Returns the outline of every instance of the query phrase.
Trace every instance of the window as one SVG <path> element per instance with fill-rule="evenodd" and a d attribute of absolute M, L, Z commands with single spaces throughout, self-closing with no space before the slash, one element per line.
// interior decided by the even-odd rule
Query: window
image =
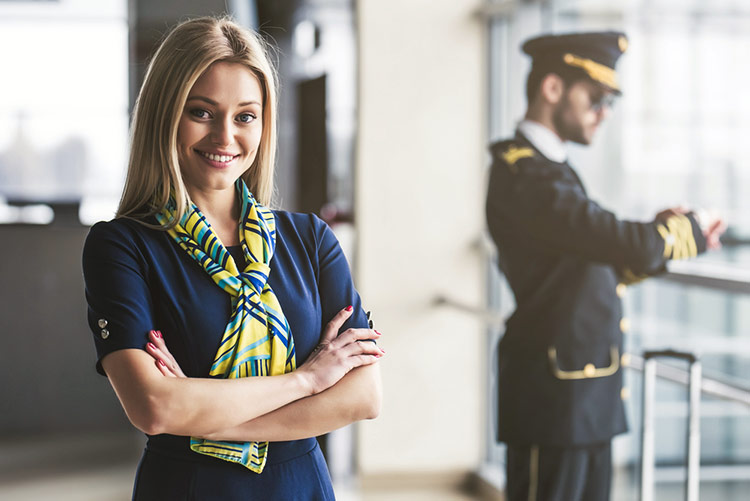
<path fill-rule="evenodd" d="M 19 204 L 38 203 L 81 203 L 81 217 L 86 222 L 112 218 L 116 207 L 125 173 L 128 125 L 128 33 L 126 0 L 61 0 L 57 2 L 0 2 L 0 51 L 5 68 L 0 96 L 0 195 L 5 201 Z M 23 214 L 6 209 L 0 215 L 6 221 L 24 221 Z"/>

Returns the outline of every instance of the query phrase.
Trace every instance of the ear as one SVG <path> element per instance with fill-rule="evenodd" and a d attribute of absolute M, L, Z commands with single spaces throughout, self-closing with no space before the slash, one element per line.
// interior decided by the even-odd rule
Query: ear
<path fill-rule="evenodd" d="M 548 73 L 541 82 L 539 96 L 550 104 L 555 104 L 559 103 L 563 96 L 565 89 L 565 84 L 561 77 L 554 73 Z"/>

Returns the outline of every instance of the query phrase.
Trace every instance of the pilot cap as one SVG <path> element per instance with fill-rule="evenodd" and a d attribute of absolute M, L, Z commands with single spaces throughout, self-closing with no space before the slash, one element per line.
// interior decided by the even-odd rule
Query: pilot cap
<path fill-rule="evenodd" d="M 628 42 L 626 35 L 622 32 L 608 31 L 602 32 L 577 33 L 554 35 L 544 35 L 527 40 L 522 47 L 523 52 L 531 56 L 533 66 L 548 66 L 552 68 L 557 67 L 561 64 L 582 70 L 589 78 L 605 87 L 614 93 L 620 95 L 621 91 L 615 67 L 618 59 L 627 50 Z"/>

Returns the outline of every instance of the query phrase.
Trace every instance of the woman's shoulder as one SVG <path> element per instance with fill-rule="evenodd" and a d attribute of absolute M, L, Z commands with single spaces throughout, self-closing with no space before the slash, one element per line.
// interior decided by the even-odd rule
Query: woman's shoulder
<path fill-rule="evenodd" d="M 336 257 L 342 253 L 341 245 L 335 233 L 324 220 L 312 213 L 298 213 L 283 211 L 274 211 L 277 222 L 276 226 L 277 242 L 282 240 L 287 248 L 295 248 L 301 251 L 303 247 L 305 253 L 313 260 L 322 262 Z"/>
<path fill-rule="evenodd" d="M 129 240 L 134 240 L 140 238 L 147 238 L 156 234 L 161 233 L 162 230 L 150 227 L 148 221 L 142 221 L 124 217 L 118 217 L 108 221 L 100 221 L 94 224 L 89 230 L 88 239 L 99 240 L 97 239 L 122 238 Z"/>
<path fill-rule="evenodd" d="M 339 245 L 336 237 L 326 222 L 313 213 L 301 213 L 273 210 L 276 220 L 276 234 L 277 244 L 280 242 L 295 255 L 306 254 L 310 260 L 316 262 L 324 256 L 337 249 Z"/>
<path fill-rule="evenodd" d="M 321 225 L 325 225 L 325 222 L 313 213 L 294 212 L 278 209 L 273 209 L 272 212 L 276 218 L 277 224 L 280 222 L 284 224 L 302 228 L 313 228 Z"/>
<path fill-rule="evenodd" d="M 292 212 L 281 210 L 273 210 L 276 222 L 277 233 L 283 238 L 295 235 L 306 240 L 311 239 L 316 242 L 328 228 L 328 225 L 314 213 L 308 213 Z"/>
<path fill-rule="evenodd" d="M 128 218 L 121 217 L 106 221 L 100 221 L 93 225 L 90 229 L 84 245 L 84 257 L 88 254 L 108 253 L 128 251 L 146 246 L 158 239 L 164 232 L 159 229 L 150 227 L 140 221 Z"/>

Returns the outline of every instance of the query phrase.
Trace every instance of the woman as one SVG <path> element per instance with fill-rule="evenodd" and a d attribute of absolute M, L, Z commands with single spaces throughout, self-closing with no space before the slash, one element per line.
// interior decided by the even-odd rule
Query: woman
<path fill-rule="evenodd" d="M 178 25 L 162 43 L 149 66 L 135 109 L 127 180 L 116 219 L 93 226 L 82 253 L 89 321 L 96 341 L 99 372 L 107 375 L 131 423 L 149 436 L 137 473 L 133 496 L 137 500 L 158 499 L 334 499 L 329 476 L 314 436 L 379 413 L 380 387 L 376 361 L 384 354 L 373 341 L 380 335 L 369 328 L 342 252 L 330 229 L 315 216 L 267 210 L 273 189 L 276 101 L 276 79 L 260 37 L 225 19 L 200 18 Z"/>

